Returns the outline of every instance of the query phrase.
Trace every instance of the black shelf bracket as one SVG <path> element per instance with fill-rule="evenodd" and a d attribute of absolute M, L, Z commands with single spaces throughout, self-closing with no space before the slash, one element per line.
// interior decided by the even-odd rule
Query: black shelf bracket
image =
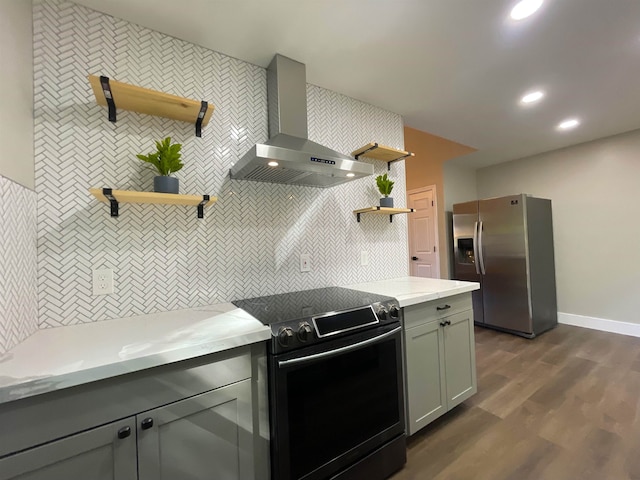
<path fill-rule="evenodd" d="M 119 217 L 119 204 L 117 200 L 113 195 L 111 188 L 103 188 L 102 194 L 109 200 L 110 204 L 110 213 L 111 217 Z"/>
<path fill-rule="evenodd" d="M 406 155 L 403 155 L 395 159 L 388 162 L 388 171 L 390 171 L 391 167 L 391 163 L 405 159 L 408 157 L 412 156 L 412 153 L 408 151 Z"/>
<path fill-rule="evenodd" d="M 201 101 L 201 107 L 196 120 L 195 127 L 195 131 L 196 137 L 201 137 L 202 135 L 202 123 L 208 107 L 208 102 L 204 101 Z M 198 217 L 201 218 L 203 217 Z"/>
<path fill-rule="evenodd" d="M 100 76 L 100 81 L 103 92 L 107 103 L 108 109 L 108 117 L 109 121 L 115 123 L 117 118 L 116 117 L 116 107 L 111 90 L 109 82 L 109 78 L 105 76 Z"/>
<path fill-rule="evenodd" d="M 208 203 L 210 199 L 210 195 L 203 195 L 203 200 L 198 204 L 197 209 L 197 215 L 199 219 L 205 218 L 204 217 L 204 206 Z"/>
<path fill-rule="evenodd" d="M 357 161 L 361 155 L 362 156 L 368 152 L 376 149 L 379 147 L 378 143 L 374 143 L 374 145 L 363 151 L 354 156 Z"/>

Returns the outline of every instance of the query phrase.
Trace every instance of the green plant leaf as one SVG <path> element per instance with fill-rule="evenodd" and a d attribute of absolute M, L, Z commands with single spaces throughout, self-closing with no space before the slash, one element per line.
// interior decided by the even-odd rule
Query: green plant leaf
<path fill-rule="evenodd" d="M 140 154 L 136 155 L 137 158 L 154 166 L 160 175 L 167 176 L 182 169 L 184 165 L 181 160 L 181 144 L 171 144 L 171 137 L 167 137 L 160 141 L 155 141 L 156 151 L 147 155 Z"/>
<path fill-rule="evenodd" d="M 380 175 L 376 178 L 376 182 L 378 189 L 383 196 L 387 197 L 391 193 L 393 188 L 394 182 L 388 178 L 386 172 L 384 175 Z"/>

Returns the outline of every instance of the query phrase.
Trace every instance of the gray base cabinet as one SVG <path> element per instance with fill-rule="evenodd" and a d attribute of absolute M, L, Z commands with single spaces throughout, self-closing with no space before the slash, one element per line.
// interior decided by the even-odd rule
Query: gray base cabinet
<path fill-rule="evenodd" d="M 268 478 L 268 438 L 262 436 L 265 430 L 266 400 L 264 344 L 161 367 L 6 404 L 0 406 L 0 424 L 5 426 L 0 433 L 0 480 L 57 480 L 79 478 L 95 480 L 260 480 Z"/>
<path fill-rule="evenodd" d="M 477 392 L 472 302 L 469 293 L 404 308 L 405 385 L 407 404 L 406 412 L 408 434 L 412 435 L 428 424 Z"/>
<path fill-rule="evenodd" d="M 135 419 L 133 417 L 65 438 L 46 445 L 15 454 L 0 460 L 0 480 L 59 480 L 85 477 L 94 480 L 136 480 L 137 476 L 136 454 Z M 119 431 L 121 436 L 128 431 L 127 437 L 119 438 Z"/>
<path fill-rule="evenodd" d="M 251 402 L 251 390 L 250 379 L 154 410 L 137 417 L 139 480 L 177 479 L 190 480 L 236 480 L 252 478 L 252 467 Z"/>

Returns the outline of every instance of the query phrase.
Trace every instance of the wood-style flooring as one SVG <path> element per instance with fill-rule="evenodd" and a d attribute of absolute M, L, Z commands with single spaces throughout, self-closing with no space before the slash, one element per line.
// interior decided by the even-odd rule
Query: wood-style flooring
<path fill-rule="evenodd" d="M 408 460 L 404 469 L 393 476 L 391 480 L 503 480 L 609 480 L 640 479 L 640 338 L 619 335 L 564 325 L 531 340 L 476 327 L 478 394 L 408 439 Z"/>

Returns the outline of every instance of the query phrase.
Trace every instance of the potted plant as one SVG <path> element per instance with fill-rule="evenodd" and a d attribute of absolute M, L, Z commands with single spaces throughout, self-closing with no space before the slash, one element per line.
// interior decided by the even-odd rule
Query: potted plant
<path fill-rule="evenodd" d="M 170 136 L 161 141 L 156 141 L 156 151 L 147 155 L 137 154 L 137 158 L 154 166 L 160 175 L 154 177 L 154 191 L 161 193 L 168 193 L 179 194 L 179 181 L 176 177 L 171 177 L 170 174 L 181 170 L 184 166 L 181 160 L 181 144 L 172 144 Z"/>
<path fill-rule="evenodd" d="M 394 182 L 389 179 L 386 173 L 383 175 L 379 175 L 376 179 L 377 187 L 380 192 L 384 197 L 380 199 L 380 207 L 393 207 L 393 198 L 389 196 L 393 188 Z"/>

